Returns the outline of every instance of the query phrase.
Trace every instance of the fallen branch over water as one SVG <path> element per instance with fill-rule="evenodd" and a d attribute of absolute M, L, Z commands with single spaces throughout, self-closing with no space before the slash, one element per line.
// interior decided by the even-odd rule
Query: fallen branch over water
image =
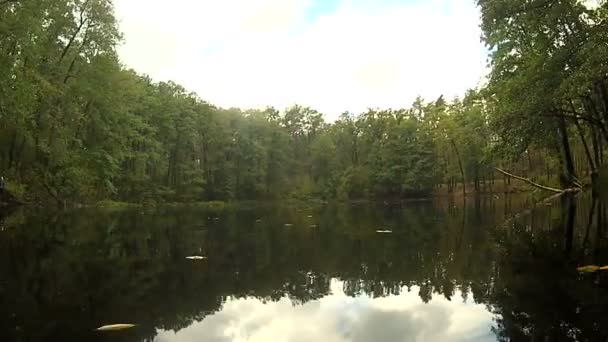
<path fill-rule="evenodd" d="M 505 175 L 509 177 L 517 179 L 525 182 L 537 188 L 561 194 L 566 190 L 554 188 L 542 185 L 531 180 L 530 179 L 515 175 L 496 167 L 494 169 Z"/>

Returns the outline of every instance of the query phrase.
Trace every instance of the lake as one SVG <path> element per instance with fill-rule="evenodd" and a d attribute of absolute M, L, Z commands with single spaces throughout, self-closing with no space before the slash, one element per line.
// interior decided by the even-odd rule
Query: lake
<path fill-rule="evenodd" d="M 53 212 L 28 207 L 4 216 L 0 222 L 0 341 L 294 341 L 426 341 L 605 341 L 608 336 L 608 275 L 602 273 L 578 274 L 578 265 L 608 265 L 606 205 L 591 200 L 588 194 L 574 200 L 564 199 L 532 207 L 533 201 L 519 195 L 468 198 L 466 203 L 443 200 L 396 203 L 320 204 L 305 207 L 266 203 L 222 210 L 171 208 L 117 210 L 85 209 Z M 95 331 L 104 324 L 131 323 L 134 327 L 123 331 Z M 205 257 L 192 261 L 189 256 Z"/>

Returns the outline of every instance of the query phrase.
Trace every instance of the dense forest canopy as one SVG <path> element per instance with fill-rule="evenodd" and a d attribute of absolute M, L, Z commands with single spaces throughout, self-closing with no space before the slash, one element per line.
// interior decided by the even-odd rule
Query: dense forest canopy
<path fill-rule="evenodd" d="M 397 198 L 428 195 L 440 188 L 453 192 L 457 186 L 478 192 L 487 190 L 499 176 L 493 168 L 499 166 L 549 184 L 557 177 L 564 188 L 597 179 L 602 167 L 608 135 L 608 7 L 603 0 L 590 5 L 576 0 L 477 0 L 482 16 L 483 39 L 490 49 L 491 72 L 486 86 L 468 91 L 461 99 L 417 99 L 408 109 L 371 109 L 363 113 L 344 113 L 334 122 L 326 122 L 322 113 L 299 104 L 286 109 L 247 110 L 218 108 L 175 83 L 156 82 L 122 66 L 115 50 L 122 38 L 109 0 L 0 0 L 0 173 L 6 177 L 11 191 L 32 200 L 90 202 L 108 198 L 127 201 L 188 201 L 314 197 L 346 199 L 367 198 Z"/>

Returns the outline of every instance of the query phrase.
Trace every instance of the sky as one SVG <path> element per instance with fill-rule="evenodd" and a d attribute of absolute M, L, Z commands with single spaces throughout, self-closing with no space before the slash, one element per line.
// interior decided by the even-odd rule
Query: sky
<path fill-rule="evenodd" d="M 294 104 L 309 106 L 322 112 L 330 119 L 345 111 L 358 113 L 370 108 L 408 108 L 418 95 L 432 101 L 441 95 L 452 98 L 481 83 L 487 69 L 487 51 L 480 39 L 479 12 L 472 0 L 179 0 L 114 0 L 116 13 L 125 40 L 118 50 L 120 58 L 125 65 L 158 81 L 173 81 L 196 93 L 204 100 L 220 107 L 263 108 L 270 106 L 282 109 Z"/>

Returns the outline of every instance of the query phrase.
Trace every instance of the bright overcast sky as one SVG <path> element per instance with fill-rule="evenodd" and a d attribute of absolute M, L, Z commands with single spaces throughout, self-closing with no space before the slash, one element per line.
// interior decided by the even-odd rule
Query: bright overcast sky
<path fill-rule="evenodd" d="M 119 51 L 121 59 L 126 65 L 159 81 L 172 80 L 195 92 L 206 101 L 222 107 L 263 108 L 269 105 L 282 109 L 296 103 L 313 107 L 331 118 L 346 110 L 358 113 L 369 108 L 399 108 L 409 106 L 418 94 L 431 101 L 443 94 L 449 98 L 462 94 L 479 83 L 486 68 L 486 50 L 480 41 L 479 12 L 472 0 L 114 0 L 117 14 L 125 40 Z"/>

